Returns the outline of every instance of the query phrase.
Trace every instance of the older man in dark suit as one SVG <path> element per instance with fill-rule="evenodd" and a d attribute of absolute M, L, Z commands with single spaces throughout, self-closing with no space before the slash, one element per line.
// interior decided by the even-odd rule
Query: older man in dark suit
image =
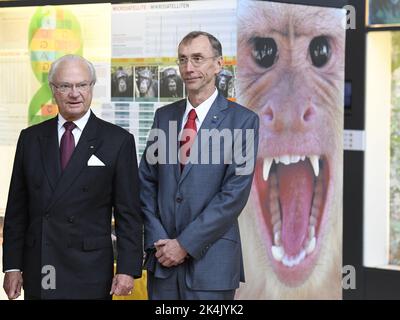
<path fill-rule="evenodd" d="M 10 300 L 18 298 L 23 284 L 26 299 L 111 299 L 111 294 L 126 295 L 133 289 L 134 278 L 141 276 L 142 253 L 142 222 L 139 198 L 136 152 L 133 136 L 121 128 L 99 119 L 90 111 L 93 89 L 96 80 L 95 69 L 90 62 L 79 56 L 67 55 L 54 62 L 49 73 L 49 82 L 59 109 L 57 117 L 26 129 L 21 132 L 17 147 L 5 217 L 3 252 L 4 288 Z M 113 253 L 111 237 L 111 222 L 112 212 L 115 218 L 118 254 L 116 275 L 113 276 Z"/>

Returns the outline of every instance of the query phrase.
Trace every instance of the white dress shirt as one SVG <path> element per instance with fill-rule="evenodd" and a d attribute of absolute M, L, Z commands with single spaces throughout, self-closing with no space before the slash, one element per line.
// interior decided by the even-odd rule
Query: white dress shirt
<path fill-rule="evenodd" d="M 185 113 L 184 112 L 180 133 L 183 129 L 187 121 L 189 113 L 192 109 L 195 109 L 197 116 L 196 121 L 195 119 L 196 125 L 197 131 L 198 131 L 202 124 L 207 114 L 218 95 L 218 89 L 217 91 L 216 87 L 214 92 L 210 97 L 200 104 L 195 108 L 192 106 L 188 98 L 187 99 Z"/>
<path fill-rule="evenodd" d="M 76 126 L 72 131 L 74 138 L 75 142 L 75 146 L 77 145 L 81 136 L 82 132 L 86 125 L 89 119 L 91 111 L 89 109 L 81 118 L 75 121 L 73 121 Z M 64 123 L 68 121 L 62 117 L 60 113 L 58 115 L 58 141 L 60 146 L 61 138 L 65 131 Z"/>

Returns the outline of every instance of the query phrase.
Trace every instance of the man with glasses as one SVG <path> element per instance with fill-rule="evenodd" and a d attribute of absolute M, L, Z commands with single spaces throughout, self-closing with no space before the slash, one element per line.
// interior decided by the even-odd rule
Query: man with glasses
<path fill-rule="evenodd" d="M 10 300 L 17 298 L 24 286 L 25 299 L 111 299 L 112 295 L 126 295 L 132 291 L 134 278 L 141 277 L 142 251 L 142 221 L 139 201 L 138 178 L 135 143 L 132 135 L 119 127 L 98 119 L 90 109 L 96 76 L 92 63 L 77 55 L 66 55 L 53 62 L 48 77 L 50 86 L 59 110 L 57 117 L 22 131 L 18 142 L 5 217 L 3 250 L 4 288 Z M 116 275 L 113 276 L 114 261 L 111 234 L 111 217 L 113 212 L 115 220 L 118 253 Z"/>
<path fill-rule="evenodd" d="M 223 61 L 221 44 L 215 37 L 206 32 L 194 31 L 184 37 L 178 47 L 178 58 L 177 63 L 187 91 L 187 99 L 179 101 L 158 109 L 155 114 L 152 132 L 165 132 L 165 139 L 150 136 L 147 146 L 140 163 L 139 174 L 141 185 L 140 195 L 144 217 L 146 258 L 145 265 L 148 271 L 148 292 L 150 299 L 233 299 L 240 281 L 244 281 L 241 246 L 238 222 L 238 217 L 247 201 L 251 185 L 258 143 L 259 120 L 257 115 L 248 109 L 224 98 L 215 87 L 216 77 L 222 68 Z M 247 156 L 246 160 L 251 164 L 245 173 L 246 162 L 238 154 Z M 223 135 L 225 139 L 219 139 Z"/>

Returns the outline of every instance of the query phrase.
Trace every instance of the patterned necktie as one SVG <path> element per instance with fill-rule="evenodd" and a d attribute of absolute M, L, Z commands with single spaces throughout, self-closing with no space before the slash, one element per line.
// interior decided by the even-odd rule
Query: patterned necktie
<path fill-rule="evenodd" d="M 182 133 L 185 138 L 185 140 L 180 142 L 180 155 L 181 171 L 183 171 L 184 166 L 186 163 L 190 155 L 190 148 L 192 145 L 194 141 L 197 134 L 197 129 L 195 119 L 196 121 L 197 115 L 195 109 L 192 109 L 189 113 L 187 121 L 185 125 Z"/>
<path fill-rule="evenodd" d="M 73 122 L 65 122 L 63 126 L 65 127 L 65 131 L 61 139 L 60 146 L 60 152 L 61 166 L 62 170 L 64 170 L 68 163 L 70 159 L 75 148 L 75 142 L 74 137 L 72 133 L 72 130 L 77 127 L 76 126 Z"/>

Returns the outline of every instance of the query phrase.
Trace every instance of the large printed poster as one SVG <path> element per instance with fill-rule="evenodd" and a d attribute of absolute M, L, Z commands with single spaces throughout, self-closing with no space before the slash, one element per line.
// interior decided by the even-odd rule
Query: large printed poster
<path fill-rule="evenodd" d="M 143 152 L 156 108 L 186 97 L 185 88 L 176 63 L 178 45 L 183 36 L 194 30 L 208 31 L 222 42 L 224 68 L 218 76 L 215 85 L 224 96 L 254 110 L 260 117 L 260 145 L 252 191 L 247 205 L 240 217 L 240 223 L 246 281 L 237 292 L 236 299 L 298 299 L 341 298 L 342 212 L 342 154 L 344 65 L 344 49 L 345 31 L 342 23 L 345 12 L 340 9 L 285 4 L 268 1 L 207 0 L 151 3 L 55 6 L 0 9 L 0 159 L 2 163 L 0 195 L 0 217 L 4 211 L 16 141 L 21 129 L 54 116 L 58 112 L 47 83 L 47 75 L 51 61 L 66 53 L 77 53 L 94 62 L 98 80 L 94 88 L 93 109 L 97 116 L 120 126 L 134 134 L 139 158 Z"/>
<path fill-rule="evenodd" d="M 94 63 L 98 77 L 94 92 L 92 105 L 96 113 L 105 101 L 109 101 L 110 37 L 110 14 L 111 4 L 93 4 L 91 5 L 81 5 L 5 8 L 0 8 L 0 161 L 2 165 L 0 172 L 0 216 L 4 215 L 10 179 L 16 144 L 20 131 L 26 127 L 53 117 L 57 114 L 57 107 L 53 101 L 47 81 L 47 76 L 51 62 L 62 55 L 69 53 L 81 54 Z"/>
<path fill-rule="evenodd" d="M 221 42 L 223 48 L 224 62 L 224 68 L 217 78 L 216 85 L 227 98 L 235 99 L 236 37 L 236 0 L 227 1 L 187 1 L 112 5 L 112 33 L 111 90 L 111 104 L 107 112 L 103 114 L 103 118 L 124 127 L 135 135 L 139 158 L 143 152 L 146 144 L 148 132 L 152 124 L 155 110 L 159 107 L 185 97 L 185 89 L 176 63 L 177 55 L 177 47 L 181 39 L 189 32 L 195 30 L 206 31 L 216 36 Z"/>
<path fill-rule="evenodd" d="M 260 115 L 260 141 L 253 186 L 248 204 L 240 219 L 246 279 L 236 297 L 241 299 L 340 299 L 342 292 L 341 284 L 342 250 L 342 206 L 343 118 L 344 56 L 345 32 L 343 22 L 344 10 L 339 9 L 293 5 L 262 1 L 240 1 L 238 9 L 237 101 L 255 111 Z"/>

